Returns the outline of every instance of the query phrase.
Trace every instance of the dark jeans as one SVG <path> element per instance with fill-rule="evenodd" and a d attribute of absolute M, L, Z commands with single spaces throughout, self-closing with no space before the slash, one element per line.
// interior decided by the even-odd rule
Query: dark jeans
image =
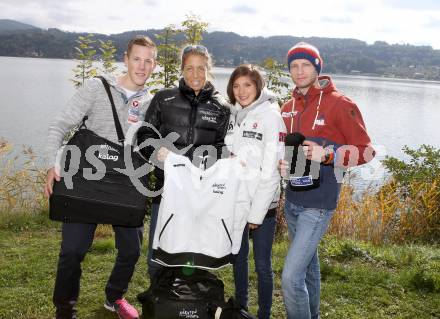
<path fill-rule="evenodd" d="M 152 279 L 155 275 L 163 266 L 153 261 L 152 260 L 152 247 L 154 238 L 155 230 L 157 222 L 160 203 L 153 203 L 152 206 L 151 213 L 151 217 L 149 229 L 149 237 L 147 257 L 148 270 L 148 274 L 150 278 L 150 284 Z"/>
<path fill-rule="evenodd" d="M 95 231 L 97 224 L 64 223 L 62 227 L 62 239 L 54 291 L 53 298 L 53 302 L 57 309 L 57 318 L 62 318 L 70 313 L 75 312 L 74 307 L 78 299 L 80 287 L 81 267 L 82 262 L 93 241 Z M 127 289 L 135 268 L 136 263 L 139 258 L 143 234 L 143 226 L 135 228 L 117 226 L 113 226 L 115 234 L 115 245 L 118 251 L 115 263 L 105 289 L 106 296 L 108 301 L 113 302 L 118 299 L 122 298 Z"/>
<path fill-rule="evenodd" d="M 266 217 L 261 225 L 257 229 L 250 231 L 253 242 L 253 247 L 255 266 L 258 277 L 258 318 L 262 319 L 269 318 L 272 304 L 273 282 L 272 259 L 272 245 L 274 238 L 276 222 L 276 216 L 271 217 Z M 241 247 L 238 255 L 234 264 L 235 296 L 238 302 L 242 307 L 247 308 L 248 304 L 248 275 L 249 233 L 248 226 L 246 226 L 243 236 Z"/>

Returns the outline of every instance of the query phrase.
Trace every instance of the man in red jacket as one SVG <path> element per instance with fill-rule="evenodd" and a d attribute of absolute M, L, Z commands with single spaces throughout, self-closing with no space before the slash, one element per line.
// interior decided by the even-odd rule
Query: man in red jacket
<path fill-rule="evenodd" d="M 286 258 L 282 276 L 282 285 L 284 301 L 287 313 L 289 319 L 300 319 L 319 318 L 320 286 L 320 273 L 317 249 L 320 240 L 326 231 L 337 205 L 344 169 L 371 161 L 375 154 L 361 114 L 355 103 L 337 91 L 329 76 L 319 76 L 323 62 L 317 48 L 301 41 L 289 50 L 287 56 L 288 67 L 293 81 L 296 86 L 292 93 L 292 99 L 284 104 L 281 111 L 288 133 L 304 138 L 299 149 L 303 151 L 306 158 L 319 174 L 298 177 L 296 169 L 304 169 L 305 165 L 298 160 L 292 167 L 296 176 L 290 175 L 286 192 L 285 213 L 289 231 L 292 241 Z"/>

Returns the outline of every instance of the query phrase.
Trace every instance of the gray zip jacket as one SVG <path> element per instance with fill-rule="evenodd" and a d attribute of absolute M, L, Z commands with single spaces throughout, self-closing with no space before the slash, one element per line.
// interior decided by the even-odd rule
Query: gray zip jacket
<path fill-rule="evenodd" d="M 119 143 L 114 123 L 110 101 L 101 80 L 96 78 L 86 80 L 83 86 L 79 88 L 73 96 L 68 102 L 67 105 L 52 122 L 49 127 L 47 139 L 47 151 L 49 163 L 49 168 L 55 166 L 57 152 L 60 148 L 67 133 L 73 128 L 81 124 L 84 116 L 88 116 L 86 123 L 87 128 L 98 135 L 115 143 Z M 120 122 L 125 136 L 130 127 L 133 125 L 139 126 L 144 118 L 152 97 L 147 88 L 143 89 L 127 99 L 126 95 L 122 87 L 117 84 L 117 77 L 106 75 L 104 77 L 108 81 Z"/>

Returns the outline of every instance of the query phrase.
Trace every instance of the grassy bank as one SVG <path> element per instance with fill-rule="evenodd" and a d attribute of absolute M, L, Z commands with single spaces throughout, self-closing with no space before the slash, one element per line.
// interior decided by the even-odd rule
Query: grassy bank
<path fill-rule="evenodd" d="M 324 239 L 320 248 L 322 275 L 322 296 L 321 309 L 323 318 L 440 318 L 440 247 L 419 245 L 403 246 L 392 245 L 382 246 L 374 246 L 365 243 L 338 239 L 329 236 Z M 45 214 L 22 215 L 2 213 L 0 219 L 0 318 L 53 318 L 54 310 L 51 301 L 60 237 L 60 228 L 58 224 L 50 222 Z M 116 318 L 113 314 L 106 312 L 102 306 L 104 299 L 104 287 L 115 257 L 115 251 L 112 237 L 106 229 L 101 229 L 92 247 L 83 264 L 83 274 L 80 299 L 78 307 L 80 318 Z M 281 241 L 274 246 L 274 268 L 276 279 L 276 286 L 273 311 L 273 318 L 285 318 L 280 288 L 280 279 L 284 257 L 288 246 L 287 241 Z M 149 285 L 146 275 L 145 244 L 144 249 L 126 299 L 133 302 L 140 309 L 135 296 Z M 218 272 L 225 283 L 227 295 L 233 294 L 231 268 Z M 251 312 L 256 313 L 256 275 L 251 273 Z"/>

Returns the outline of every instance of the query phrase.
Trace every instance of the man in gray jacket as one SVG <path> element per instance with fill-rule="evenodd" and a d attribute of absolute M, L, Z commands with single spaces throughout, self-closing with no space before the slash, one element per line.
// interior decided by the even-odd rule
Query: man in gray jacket
<path fill-rule="evenodd" d="M 56 155 L 62 144 L 64 138 L 71 129 L 81 123 L 84 116 L 88 117 L 86 124 L 88 129 L 105 138 L 116 143 L 118 140 L 109 99 L 102 83 L 99 79 L 94 78 L 87 81 L 78 90 L 70 100 L 67 106 L 50 126 L 47 145 L 51 163 L 48 171 L 44 190 L 47 198 L 52 194 L 54 180 L 60 181 L 60 174 L 55 168 Z M 148 37 L 136 37 L 129 42 L 124 58 L 127 69 L 127 73 L 120 77 L 104 76 L 108 81 L 122 128 L 125 135 L 131 126 L 141 122 L 144 118 L 152 96 L 144 85 L 156 66 L 157 47 Z M 53 297 L 57 319 L 76 318 L 76 311 L 75 307 L 79 294 L 81 270 L 81 263 L 93 240 L 96 224 L 68 223 L 63 223 L 61 248 Z M 106 299 L 104 307 L 109 310 L 117 313 L 120 318 L 139 318 L 137 310 L 123 298 L 133 274 L 140 252 L 142 242 L 143 226 L 135 228 L 117 226 L 113 226 L 115 234 L 115 245 L 118 251 L 115 263 L 105 289 Z"/>

